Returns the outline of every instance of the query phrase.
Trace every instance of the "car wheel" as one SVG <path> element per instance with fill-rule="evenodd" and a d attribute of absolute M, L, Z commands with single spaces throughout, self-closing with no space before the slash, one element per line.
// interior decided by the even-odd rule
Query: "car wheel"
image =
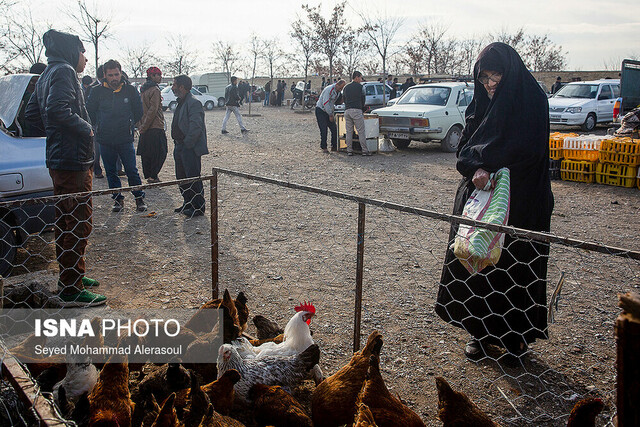
<path fill-rule="evenodd" d="M 0 220 L 0 276 L 8 276 L 13 266 L 16 255 L 16 237 L 14 232 L 6 222 Z"/>
<path fill-rule="evenodd" d="M 225 99 L 224 97 L 220 97 L 219 99 L 218 97 L 218 107 L 224 107 L 225 103 Z"/>
<path fill-rule="evenodd" d="M 168 107 L 170 111 L 175 111 L 177 108 L 177 102 L 173 101 L 171 102 L 170 102 Z"/>
<path fill-rule="evenodd" d="M 581 127 L 583 131 L 592 131 L 596 126 L 596 115 L 593 113 L 589 113 L 585 121 L 582 125 Z"/>
<path fill-rule="evenodd" d="M 206 111 L 207 110 L 213 110 L 214 106 L 215 106 L 213 101 L 207 101 L 205 104 Z"/>
<path fill-rule="evenodd" d="M 453 125 L 449 130 L 446 136 L 441 142 L 441 147 L 442 151 L 447 152 L 456 152 L 462 135 L 462 128 L 458 125 Z"/>
<path fill-rule="evenodd" d="M 392 138 L 391 140 L 395 147 L 399 149 L 406 149 L 410 144 L 411 140 L 407 139 L 400 139 Z"/>

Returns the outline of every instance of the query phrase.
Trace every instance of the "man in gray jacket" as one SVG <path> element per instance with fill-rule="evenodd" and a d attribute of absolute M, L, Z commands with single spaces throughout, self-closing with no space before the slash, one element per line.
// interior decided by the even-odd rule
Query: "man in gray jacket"
<path fill-rule="evenodd" d="M 171 128 L 171 136 L 175 143 L 174 152 L 176 179 L 181 179 L 200 176 L 201 172 L 201 156 L 208 153 L 206 131 L 204 120 L 204 111 L 201 103 L 191 95 L 192 81 L 187 75 L 180 75 L 174 78 L 172 89 L 178 100 L 178 105 L 174 113 Z M 189 217 L 202 216 L 205 209 L 205 201 L 202 180 L 187 184 L 179 185 L 184 200 L 183 205 L 174 210 Z"/>

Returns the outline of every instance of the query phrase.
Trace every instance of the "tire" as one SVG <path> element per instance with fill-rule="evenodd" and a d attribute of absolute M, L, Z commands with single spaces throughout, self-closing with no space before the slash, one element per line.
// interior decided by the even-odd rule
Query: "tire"
<path fill-rule="evenodd" d="M 4 277 L 8 276 L 13 266 L 15 259 L 17 250 L 15 233 L 7 223 L 3 221 L 0 221 L 0 276 Z"/>
<path fill-rule="evenodd" d="M 207 101 L 205 104 L 205 109 L 208 110 L 213 110 L 213 109 L 215 106 L 213 101 Z"/>
<path fill-rule="evenodd" d="M 449 130 L 445 138 L 441 142 L 441 150 L 445 152 L 456 152 L 461 138 L 462 128 L 458 125 L 453 125 Z"/>
<path fill-rule="evenodd" d="M 407 139 L 400 139 L 392 138 L 391 140 L 394 145 L 397 149 L 406 149 L 410 144 L 411 140 Z"/>
<path fill-rule="evenodd" d="M 223 97 L 219 97 L 218 100 L 218 107 L 224 107 L 225 103 L 225 98 Z"/>
<path fill-rule="evenodd" d="M 173 112 L 174 111 L 177 109 L 177 102 L 173 101 L 169 103 L 168 109 Z"/>
<path fill-rule="evenodd" d="M 594 113 L 589 113 L 586 118 L 584 123 L 580 126 L 583 131 L 592 131 L 596 126 L 597 121 L 596 116 Z"/>

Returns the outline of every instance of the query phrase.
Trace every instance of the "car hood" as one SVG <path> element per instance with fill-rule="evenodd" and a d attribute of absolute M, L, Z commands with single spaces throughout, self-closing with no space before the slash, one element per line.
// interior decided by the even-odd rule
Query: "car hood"
<path fill-rule="evenodd" d="M 32 77 L 37 76 L 34 74 L 15 74 L 6 76 L 0 78 L 0 119 L 5 126 L 8 127 L 13 123 L 19 111 L 24 93 Z"/>
<path fill-rule="evenodd" d="M 591 102 L 595 100 L 591 99 L 579 98 L 563 98 L 553 97 L 548 100 L 549 108 L 565 108 L 569 107 L 582 106 Z"/>
<path fill-rule="evenodd" d="M 394 116 L 417 117 L 424 117 L 434 113 L 444 112 L 446 107 L 421 104 L 403 104 L 397 105 L 397 104 L 390 107 L 380 108 L 373 111 L 380 116 Z"/>

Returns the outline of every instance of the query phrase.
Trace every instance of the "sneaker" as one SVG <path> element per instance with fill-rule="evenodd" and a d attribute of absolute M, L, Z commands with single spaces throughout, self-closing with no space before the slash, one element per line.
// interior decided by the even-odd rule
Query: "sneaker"
<path fill-rule="evenodd" d="M 94 287 L 98 287 L 100 284 L 100 282 L 94 279 L 89 278 L 85 276 L 81 278 L 82 284 L 85 288 Z"/>
<path fill-rule="evenodd" d="M 354 155 L 353 152 L 347 152 L 347 156 L 353 156 Z"/>
<path fill-rule="evenodd" d="M 228 134 L 229 132 L 225 130 L 222 130 L 221 133 L 224 134 Z"/>
<path fill-rule="evenodd" d="M 106 303 L 107 298 L 103 295 L 94 293 L 89 291 L 85 289 L 80 292 L 68 295 L 62 294 L 57 295 L 61 301 L 61 305 L 65 307 L 92 307 L 102 305 Z"/>
<path fill-rule="evenodd" d="M 250 131 L 247 129 L 242 129 L 241 132 L 243 134 L 247 133 Z"/>
<path fill-rule="evenodd" d="M 121 171 L 118 171 L 117 175 L 120 176 L 126 176 L 126 172 L 123 170 L 119 170 Z"/>
<path fill-rule="evenodd" d="M 136 210 L 139 212 L 144 212 L 147 210 L 147 206 L 145 202 L 143 197 L 138 197 L 135 199 L 136 203 Z"/>
<path fill-rule="evenodd" d="M 148 178 L 147 181 L 150 184 L 154 183 L 158 183 L 162 181 L 158 178 Z"/>
<path fill-rule="evenodd" d="M 364 152 L 363 151 L 362 156 L 371 156 L 371 153 L 369 152 Z"/>
<path fill-rule="evenodd" d="M 123 209 L 124 199 L 115 199 L 114 202 L 112 209 L 112 212 L 119 212 Z"/>

